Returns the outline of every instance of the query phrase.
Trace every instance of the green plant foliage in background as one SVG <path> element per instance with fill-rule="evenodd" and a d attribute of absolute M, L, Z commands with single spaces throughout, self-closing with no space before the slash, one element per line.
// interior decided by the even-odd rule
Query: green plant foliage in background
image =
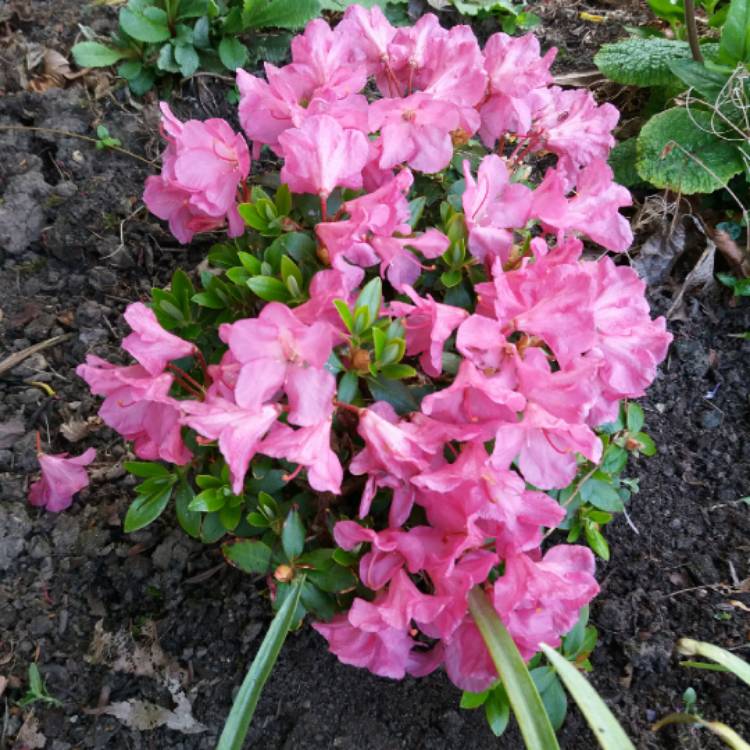
<path fill-rule="evenodd" d="M 706 0 L 702 5 L 711 26 L 721 26 L 720 42 L 703 40 L 699 48 L 703 61 L 695 60 L 688 43 L 681 38 L 635 37 L 603 46 L 594 59 L 602 73 L 615 82 L 647 88 L 651 91 L 650 108 L 662 101 L 665 111 L 659 112 L 646 122 L 636 138 L 626 141 L 613 151 L 611 162 L 619 182 L 628 186 L 643 182 L 684 194 L 710 193 L 727 186 L 731 179 L 743 173 L 750 185 L 750 0 L 732 0 L 729 4 Z M 662 19 L 683 29 L 684 7 L 681 0 L 651 0 L 650 5 Z"/>

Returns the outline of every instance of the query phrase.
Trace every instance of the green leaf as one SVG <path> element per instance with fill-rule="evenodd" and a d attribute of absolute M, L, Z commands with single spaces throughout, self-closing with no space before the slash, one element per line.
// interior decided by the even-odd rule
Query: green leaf
<path fill-rule="evenodd" d="M 600 479 L 590 478 L 581 487 L 580 493 L 585 502 L 588 502 L 596 508 L 609 512 L 619 512 L 623 510 L 624 506 L 622 501 L 617 491 L 612 485 L 605 481 Z"/>
<path fill-rule="evenodd" d="M 640 432 L 631 437 L 639 443 L 638 451 L 644 455 L 650 457 L 656 454 L 657 450 L 656 446 L 652 438 L 647 434 L 643 432 Z"/>
<path fill-rule="evenodd" d="M 318 0 L 295 0 L 291 2 L 287 0 L 244 0 L 242 19 L 244 29 L 269 27 L 293 30 L 301 28 L 310 20 L 318 15 L 320 8 Z"/>
<path fill-rule="evenodd" d="M 413 392 L 399 380 L 395 380 L 381 376 L 367 379 L 369 389 L 372 396 L 375 400 L 385 400 L 393 406 L 397 413 L 402 414 L 419 410 L 420 401 Z"/>
<path fill-rule="evenodd" d="M 607 562 L 610 558 L 610 551 L 608 543 L 605 538 L 597 528 L 589 522 L 584 525 L 584 533 L 587 543 L 594 553 Z"/>
<path fill-rule="evenodd" d="M 750 63 L 750 0 L 732 0 L 729 9 L 722 31 L 719 50 L 719 61 L 733 67 L 739 62 Z"/>
<path fill-rule="evenodd" d="M 643 409 L 639 404 L 632 402 L 627 404 L 626 419 L 626 425 L 629 432 L 636 433 L 642 430 L 645 419 Z"/>
<path fill-rule="evenodd" d="M 356 373 L 352 372 L 346 372 L 339 381 L 337 399 L 344 403 L 352 403 L 358 392 L 358 387 L 359 379 Z"/>
<path fill-rule="evenodd" d="M 144 528 L 160 516 L 167 506 L 172 493 L 172 486 L 168 485 L 154 490 L 146 494 L 139 494 L 128 508 L 124 523 L 124 532 L 130 533 Z"/>
<path fill-rule="evenodd" d="M 580 612 L 579 618 L 575 625 L 563 638 L 563 649 L 566 656 L 575 658 L 581 652 L 583 644 L 589 616 L 589 606 L 585 605 Z"/>
<path fill-rule="evenodd" d="M 141 96 L 148 92 L 153 86 L 155 82 L 155 76 L 152 69 L 143 68 L 140 74 L 134 78 L 128 79 L 128 86 L 133 94 Z"/>
<path fill-rule="evenodd" d="M 98 42 L 92 41 L 85 41 L 77 44 L 72 47 L 71 52 L 77 65 L 81 67 L 104 67 L 112 65 L 130 54 L 128 50 L 112 48 Z"/>
<path fill-rule="evenodd" d="M 331 593 L 336 593 L 352 589 L 357 585 L 357 579 L 350 569 L 336 564 L 325 570 L 314 570 L 308 572 L 308 576 L 312 582 L 322 590 Z"/>
<path fill-rule="evenodd" d="M 389 364 L 382 367 L 380 371 L 383 377 L 388 379 L 397 380 L 413 378 L 417 375 L 417 370 L 412 366 L 401 364 Z"/>
<path fill-rule="evenodd" d="M 323 592 L 308 580 L 305 584 L 302 591 L 301 601 L 305 608 L 325 620 L 330 620 L 335 613 L 334 601 L 330 595 Z"/>
<path fill-rule="evenodd" d="M 117 74 L 122 77 L 129 80 L 135 78 L 141 74 L 143 67 L 142 63 L 140 61 L 128 60 L 119 65 L 117 68 Z"/>
<path fill-rule="evenodd" d="M 603 74 L 617 83 L 644 87 L 667 85 L 674 81 L 674 75 L 670 68 L 670 63 L 675 60 L 692 58 L 688 42 L 659 38 L 644 39 L 640 38 L 631 38 L 617 42 L 603 45 L 594 58 L 594 62 Z"/>
<path fill-rule="evenodd" d="M 132 38 L 142 42 L 153 43 L 165 41 L 171 37 L 166 11 L 154 6 L 149 6 L 142 10 L 137 10 L 127 7 L 121 9 L 119 15 L 119 23 L 122 30 Z"/>
<path fill-rule="evenodd" d="M 304 287 L 304 280 L 300 269 L 292 259 L 286 255 L 283 255 L 281 259 L 280 268 L 282 279 L 286 283 L 289 278 L 293 278 L 300 290 Z"/>
<path fill-rule="evenodd" d="M 643 127 L 637 142 L 637 169 L 642 178 L 659 188 L 667 188 L 684 194 L 709 193 L 723 187 L 735 175 L 743 171 L 743 163 L 739 150 L 731 143 L 713 134 L 713 130 L 716 126 L 709 112 L 694 109 L 689 112 L 684 108 L 676 107 L 667 110 L 655 116 Z"/>
<path fill-rule="evenodd" d="M 201 518 L 201 514 L 190 510 L 189 506 L 193 499 L 195 494 L 192 488 L 185 482 L 181 482 L 177 488 L 175 495 L 175 506 L 178 522 L 183 530 L 190 536 L 197 539 L 200 537 Z"/>
<path fill-rule="evenodd" d="M 192 44 L 176 44 L 174 51 L 174 56 L 177 63 L 180 67 L 180 72 L 182 76 L 187 77 L 191 76 L 197 69 L 199 65 L 199 57 L 197 52 Z"/>
<path fill-rule="evenodd" d="M 463 691 L 460 703 L 460 708 L 465 709 L 475 709 L 482 706 L 488 698 L 489 694 L 488 689 L 480 693 L 475 693 L 467 691 Z"/>
<path fill-rule="evenodd" d="M 684 656 L 701 656 L 712 660 L 730 671 L 750 687 L 750 664 L 728 651 L 712 644 L 684 638 L 677 642 L 677 651 Z"/>
<path fill-rule="evenodd" d="M 365 330 L 371 326 L 379 316 L 382 300 L 382 282 L 379 277 L 375 277 L 371 281 L 367 283 L 358 296 L 354 306 L 355 314 L 362 308 L 366 309 L 368 314 Z"/>
<path fill-rule="evenodd" d="M 287 288 L 282 281 L 274 277 L 268 276 L 255 276 L 247 281 L 247 285 L 253 293 L 262 299 L 268 301 L 278 301 L 285 302 L 290 299 L 290 294 Z"/>
<path fill-rule="evenodd" d="M 242 68 L 248 60 L 249 53 L 247 47 L 235 37 L 224 36 L 219 44 L 218 49 L 219 56 L 222 63 L 229 71 L 234 71 L 238 68 Z"/>
<path fill-rule="evenodd" d="M 726 74 L 708 70 L 704 64 L 691 59 L 674 60 L 670 64 L 671 71 L 687 86 L 694 89 L 710 101 L 714 101 L 718 97 L 728 78 Z"/>
<path fill-rule="evenodd" d="M 501 679 L 528 750 L 559 750 L 559 745 L 536 686 L 513 640 L 483 591 L 478 585 L 469 593 L 469 608 Z"/>
<path fill-rule="evenodd" d="M 456 269 L 441 273 L 440 280 L 446 288 L 451 288 L 456 286 L 462 282 L 462 273 L 461 269 Z"/>
<path fill-rule="evenodd" d="M 149 462 L 125 462 L 123 466 L 130 473 L 138 477 L 144 478 L 161 477 L 166 477 L 171 476 L 171 472 L 162 464 Z"/>
<path fill-rule="evenodd" d="M 203 16 L 207 13 L 208 5 L 208 0 L 180 0 L 176 17 L 178 20 L 192 18 L 197 18 Z"/>
<path fill-rule="evenodd" d="M 488 699 L 484 702 L 485 715 L 490 729 L 496 737 L 502 736 L 508 726 L 510 714 L 510 704 L 505 690 L 501 684 L 489 693 Z"/>
<path fill-rule="evenodd" d="M 553 673 L 552 678 L 549 683 L 541 694 L 542 700 L 553 728 L 557 731 L 561 728 L 565 720 L 567 713 L 567 698 L 561 683 Z"/>
<path fill-rule="evenodd" d="M 222 552 L 226 560 L 244 572 L 254 574 L 265 574 L 269 569 L 272 551 L 270 547 L 258 540 L 243 540 L 235 542 L 229 542 L 222 545 Z"/>
<path fill-rule="evenodd" d="M 298 511 L 293 509 L 288 515 L 283 525 L 281 538 L 282 542 L 282 546 L 285 554 L 290 561 L 298 557 L 304 551 L 305 529 Z"/>
<path fill-rule="evenodd" d="M 634 746 L 605 703 L 587 681 L 575 667 L 556 651 L 542 642 L 540 646 L 543 652 L 558 674 L 586 719 L 601 747 L 605 750 L 636 750 Z"/>
<path fill-rule="evenodd" d="M 193 43 L 196 48 L 204 50 L 210 48 L 210 22 L 208 16 L 203 16 L 196 21 L 193 30 Z"/>
<path fill-rule="evenodd" d="M 286 216 L 292 211 L 292 195 L 287 184 L 281 184 L 274 194 L 274 202 L 279 216 Z"/>
<path fill-rule="evenodd" d="M 216 750 L 241 750 L 263 688 L 274 666 L 289 630 L 293 623 L 306 577 L 302 576 L 292 583 L 291 591 L 275 616 L 250 668 L 237 694 L 218 743 Z"/>
<path fill-rule="evenodd" d="M 354 321 L 348 305 L 343 299 L 334 299 L 333 303 L 341 319 L 349 331 L 352 332 L 354 327 Z"/>
<path fill-rule="evenodd" d="M 229 499 L 227 495 L 223 492 L 223 488 L 210 488 L 204 490 L 193 498 L 188 507 L 191 511 L 210 513 L 218 511 L 223 508 Z"/>
<path fill-rule="evenodd" d="M 629 187 L 643 182 L 636 168 L 637 138 L 633 137 L 621 142 L 618 142 L 610 152 L 608 162 L 614 173 L 615 181 L 624 186 Z"/>
<path fill-rule="evenodd" d="M 218 512 L 205 514 L 202 519 L 201 532 L 201 541 L 205 544 L 212 544 L 220 539 L 225 535 L 226 531 L 222 523 Z"/>

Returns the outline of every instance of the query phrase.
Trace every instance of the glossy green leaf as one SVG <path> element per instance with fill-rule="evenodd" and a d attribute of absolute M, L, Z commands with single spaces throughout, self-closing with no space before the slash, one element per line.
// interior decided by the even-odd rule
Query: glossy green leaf
<path fill-rule="evenodd" d="M 290 561 L 298 557 L 303 552 L 305 537 L 305 527 L 297 510 L 291 510 L 284 523 L 281 537 L 283 550 L 285 554 Z"/>
<path fill-rule="evenodd" d="M 554 667 L 565 686 L 586 719 L 601 747 L 605 750 L 635 750 L 634 746 L 607 706 L 579 671 L 575 667 L 556 651 L 546 644 L 542 643 L 540 647 L 549 661 Z"/>
<path fill-rule="evenodd" d="M 147 526 L 159 517 L 166 508 L 172 493 L 172 485 L 166 485 L 145 494 L 138 494 L 129 507 L 124 522 L 124 532 L 131 533 Z"/>
<path fill-rule="evenodd" d="M 167 477 L 172 474 L 164 465 L 152 462 L 125 462 L 123 466 L 129 473 L 142 478 Z"/>
<path fill-rule="evenodd" d="M 484 703 L 485 715 L 489 726 L 491 730 L 496 737 L 500 737 L 505 731 L 508 725 L 510 716 L 510 705 L 505 688 L 501 685 L 498 686 L 489 692 L 487 699 Z"/>
<path fill-rule="evenodd" d="M 183 481 L 178 486 L 175 492 L 175 508 L 178 522 L 183 530 L 190 536 L 196 539 L 200 537 L 201 518 L 201 514 L 190 510 L 189 506 L 193 499 L 195 494 L 193 490 L 187 483 Z"/>
<path fill-rule="evenodd" d="M 629 432 L 637 433 L 641 430 L 644 424 L 645 418 L 643 410 L 639 404 L 632 402 L 627 404 L 626 419 L 626 425 Z"/>
<path fill-rule="evenodd" d="M 501 679 L 528 750 L 559 750 L 559 745 L 536 686 L 513 640 L 485 594 L 480 587 L 476 587 L 469 593 L 469 608 Z"/>
<path fill-rule="evenodd" d="M 354 306 L 355 311 L 359 312 L 362 308 L 366 309 L 368 315 L 365 327 L 366 328 L 373 324 L 380 314 L 380 309 L 382 301 L 382 280 L 378 277 L 376 277 L 367 283 L 358 296 Z"/>
<path fill-rule="evenodd" d="M 257 539 L 225 543 L 222 547 L 222 552 L 226 560 L 246 573 L 261 574 L 267 573 L 270 565 L 272 549 Z"/>
<path fill-rule="evenodd" d="M 338 400 L 344 403 L 352 403 L 356 397 L 358 392 L 359 377 L 353 372 L 346 372 L 341 378 L 338 385 L 338 392 L 337 396 Z"/>
<path fill-rule="evenodd" d="M 220 42 L 218 48 L 219 57 L 222 63 L 228 70 L 233 71 L 244 66 L 248 59 L 249 54 L 246 46 L 235 37 L 231 36 L 224 36 Z"/>
<path fill-rule="evenodd" d="M 200 62 L 198 54 L 195 48 L 192 44 L 177 44 L 174 49 L 174 54 L 175 60 L 179 66 L 180 72 L 182 76 L 187 77 L 191 76 L 198 68 Z"/>
<path fill-rule="evenodd" d="M 489 696 L 489 689 L 480 693 L 475 693 L 467 691 L 463 691 L 460 703 L 460 708 L 465 709 L 475 709 L 482 706 Z"/>
<path fill-rule="evenodd" d="M 613 486 L 604 480 L 592 478 L 589 479 L 581 486 L 580 493 L 584 500 L 592 505 L 596 508 L 609 512 L 619 512 L 623 510 L 624 506 L 619 494 Z"/>
<path fill-rule="evenodd" d="M 289 594 L 275 616 L 263 641 L 238 692 L 218 743 L 216 750 L 242 750 L 247 733 L 263 688 L 273 668 L 294 619 L 306 578 L 302 576 L 295 580 Z"/>
<path fill-rule="evenodd" d="M 732 67 L 741 62 L 750 63 L 750 0 L 731 0 L 728 13 L 722 31 L 719 52 L 719 60 L 723 63 Z"/>
<path fill-rule="evenodd" d="M 254 276 L 247 281 L 247 286 L 252 292 L 265 301 L 278 301 L 285 302 L 290 299 L 290 294 L 287 288 L 281 280 L 271 276 Z"/>
<path fill-rule="evenodd" d="M 269 27 L 293 30 L 301 28 L 319 13 L 320 8 L 318 0 L 245 0 L 242 15 L 242 21 L 244 29 Z"/>

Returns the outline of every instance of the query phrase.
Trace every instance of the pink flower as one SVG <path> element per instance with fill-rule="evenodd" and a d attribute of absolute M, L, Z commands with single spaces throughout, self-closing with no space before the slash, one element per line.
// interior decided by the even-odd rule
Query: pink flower
<path fill-rule="evenodd" d="M 543 108 L 535 114 L 534 125 L 541 133 L 543 148 L 558 155 L 558 170 L 566 174 L 569 180 L 574 182 L 577 170 L 595 161 L 605 161 L 616 142 L 612 133 L 619 119 L 619 111 L 612 104 L 606 103 L 598 106 L 591 92 L 585 89 L 563 89 L 552 86 L 546 93 L 548 100 Z"/>
<path fill-rule="evenodd" d="M 158 321 L 153 311 L 142 303 L 138 302 L 129 305 L 124 314 L 125 319 L 134 331 L 122 340 L 122 348 L 129 353 L 152 375 L 158 375 L 164 371 L 168 362 L 192 355 L 197 350 L 194 345 L 164 330 Z"/>
<path fill-rule="evenodd" d="M 219 334 L 241 366 L 236 384 L 235 397 L 238 405 L 252 410 L 271 399 L 283 388 L 289 399 L 289 421 L 300 426 L 308 426 L 322 422 L 331 414 L 335 380 L 329 372 L 323 369 L 332 349 L 332 329 L 327 323 L 320 321 L 308 326 L 298 320 L 290 309 L 283 304 L 274 302 L 266 305 L 257 318 L 241 320 L 220 326 Z"/>
<path fill-rule="evenodd" d="M 294 430 L 285 425 L 278 423 L 257 449 L 263 454 L 277 458 L 282 458 L 292 463 L 296 463 L 307 468 L 307 480 L 311 487 L 320 492 L 329 492 L 340 495 L 343 472 L 339 459 L 330 446 L 332 421 L 330 417 L 320 423 Z"/>
<path fill-rule="evenodd" d="M 267 404 L 256 409 L 247 409 L 219 397 L 207 401 L 181 401 L 180 406 L 184 414 L 181 421 L 209 440 L 218 440 L 219 449 L 230 469 L 232 480 L 232 490 L 235 495 L 242 495 L 245 477 L 250 461 L 258 450 L 263 437 L 277 420 L 280 410 L 279 406 Z"/>
<path fill-rule="evenodd" d="M 515 422 L 517 413 L 523 409 L 526 402 L 523 395 L 514 390 L 513 378 L 507 372 L 484 376 L 468 359 L 461 362 L 457 376 L 451 385 L 424 398 L 422 402 L 422 411 L 434 419 L 451 424 L 462 425 L 474 428 L 466 433 L 466 437 L 492 440 L 499 425 L 508 422 Z"/>
<path fill-rule="evenodd" d="M 134 451 L 138 457 L 148 460 L 159 459 L 180 465 L 188 463 L 192 456 L 182 440 L 179 420 L 181 403 L 168 396 L 174 378 L 167 372 L 154 377 L 142 366 L 117 367 L 93 355 L 87 355 L 86 363 L 77 366 L 76 373 L 89 384 L 93 394 L 106 396 L 98 413 L 103 421 L 126 439 L 134 442 Z"/>
<path fill-rule="evenodd" d="M 337 186 L 357 189 L 362 187 L 362 170 L 367 162 L 369 150 L 366 136 L 362 132 L 343 128 L 331 115 L 318 115 L 307 118 L 299 128 L 288 129 L 279 136 L 278 140 L 283 152 L 284 162 L 281 172 L 281 179 L 294 193 L 313 193 L 326 199 Z"/>
<path fill-rule="evenodd" d="M 484 49 L 485 69 L 489 77 L 489 96 L 480 109 L 482 124 L 480 134 L 484 144 L 491 148 L 499 137 L 509 132 L 526 135 L 531 127 L 535 99 L 532 93 L 551 82 L 550 68 L 556 53 L 555 49 L 550 50 L 541 58 L 538 39 L 531 33 L 521 37 L 511 37 L 503 33 L 497 33 L 490 37 Z"/>
<path fill-rule="evenodd" d="M 371 104 L 369 111 L 369 126 L 371 131 L 380 131 L 383 147 L 379 165 L 381 169 L 387 169 L 406 162 L 416 170 L 428 173 L 436 173 L 448 166 L 453 154 L 453 147 L 450 133 L 459 127 L 459 115 L 457 107 L 453 104 L 434 99 L 428 94 L 417 93 L 402 99 L 381 99 Z"/>
<path fill-rule="evenodd" d="M 592 600 L 600 589 L 594 577 L 595 565 L 593 553 L 586 547 L 574 545 L 559 545 L 547 551 L 542 560 L 535 562 L 526 554 L 507 554 L 504 574 L 495 582 L 492 597 L 495 608 L 511 634 L 524 659 L 528 659 L 538 651 L 541 642 L 556 648 L 560 643 L 561 636 L 569 632 L 578 620 L 581 608 Z"/>
<path fill-rule="evenodd" d="M 435 302 L 431 295 L 421 299 L 412 287 L 405 285 L 404 290 L 414 304 L 413 306 L 405 303 L 392 302 L 390 308 L 394 314 L 405 318 L 407 354 L 411 356 L 421 353 L 420 364 L 425 373 L 433 377 L 439 376 L 442 370 L 442 355 L 444 344 L 451 334 L 468 315 L 467 311 L 454 306 Z"/>
<path fill-rule="evenodd" d="M 90 464 L 96 457 L 96 452 L 94 448 L 89 448 L 80 456 L 68 458 L 66 453 L 53 455 L 39 454 L 38 459 L 41 470 L 41 478 L 32 484 L 29 489 L 29 501 L 31 505 L 42 507 L 51 512 L 59 512 L 68 508 L 72 504 L 74 495 L 89 484 L 89 478 L 84 467 Z"/>
<path fill-rule="evenodd" d="M 541 219 L 543 226 L 556 230 L 561 233 L 573 230 L 580 232 L 610 250 L 623 251 L 629 247 L 633 238 L 629 222 L 619 212 L 620 207 L 632 205 L 632 198 L 628 190 L 614 182 L 612 171 L 604 160 L 594 159 L 576 174 L 576 195 L 566 201 L 564 197 L 566 190 L 562 175 L 557 170 L 549 169 L 544 180 L 534 194 L 533 215 Z"/>
<path fill-rule="evenodd" d="M 337 28 L 338 32 L 351 38 L 353 46 L 360 51 L 366 60 L 369 72 L 377 72 L 382 64 L 388 62 L 388 48 L 397 30 L 391 25 L 380 8 L 376 5 L 368 10 L 358 5 L 350 5 L 345 11 L 343 19 Z"/>
<path fill-rule="evenodd" d="M 453 683 L 462 690 L 473 692 L 482 692 L 490 687 L 498 678 L 496 669 L 479 631 L 472 617 L 468 613 L 462 623 L 444 643 L 444 659 L 446 672 Z"/>
<path fill-rule="evenodd" d="M 427 595 L 420 592 L 403 569 L 399 569 L 391 579 L 388 585 L 387 592 L 383 593 L 372 602 L 357 598 L 353 602 L 347 616 L 352 625 L 367 631 L 376 632 L 382 629 L 383 625 L 400 630 L 407 630 L 412 620 L 429 623 L 435 619 L 445 607 L 449 598 Z"/>
<path fill-rule="evenodd" d="M 605 257 L 596 262 L 584 263 L 584 270 L 595 280 L 596 286 L 593 309 L 596 328 L 596 341 L 589 355 L 601 363 L 596 373 L 608 400 L 640 397 L 656 376 L 657 365 L 665 358 L 672 336 L 666 330 L 666 323 L 663 317 L 651 320 L 648 304 L 644 295 L 645 285 L 634 270 L 627 266 L 616 266 L 610 258 Z"/>
<path fill-rule="evenodd" d="M 329 651 L 337 656 L 342 663 L 358 667 L 362 667 L 379 676 L 395 679 L 402 679 L 405 675 L 410 653 L 415 644 L 405 629 L 394 628 L 384 625 L 376 631 L 364 630 L 351 625 L 344 613 L 336 616 L 328 623 L 318 622 L 312 623 L 312 627 L 328 641 Z"/>
<path fill-rule="evenodd" d="M 520 471 L 527 482 L 541 489 L 565 488 L 574 478 L 577 470 L 576 453 L 580 453 L 595 464 L 601 459 L 602 443 L 586 424 L 570 424 L 553 416 L 534 403 L 530 403 L 525 407 L 522 422 L 499 424 L 491 462 L 499 469 L 506 469 L 517 459 Z"/>
<path fill-rule="evenodd" d="M 509 251 L 513 242 L 513 229 L 523 229 L 531 216 L 532 192 L 526 187 L 518 183 L 511 183 L 505 163 L 499 156 L 492 154 L 483 158 L 480 164 L 476 182 L 471 174 L 469 161 L 465 160 L 463 165 L 466 188 L 462 200 L 469 237 L 469 251 L 480 260 L 497 257 L 503 262 L 508 260 Z"/>
<path fill-rule="evenodd" d="M 333 269 L 318 271 L 310 281 L 309 291 L 310 299 L 306 302 L 294 308 L 293 313 L 298 320 L 307 325 L 312 325 L 319 321 L 326 321 L 336 333 L 347 334 L 346 329 L 333 303 L 337 299 L 342 299 L 349 303 L 353 302 L 354 297 L 353 292 L 360 284 L 365 273 L 357 268 L 352 268 L 352 275 Z M 326 225 L 318 224 L 316 229 Z"/>
<path fill-rule="evenodd" d="M 294 37 L 291 43 L 291 50 L 294 70 L 305 77 L 314 88 L 324 88 L 334 91 L 339 98 L 358 92 L 366 85 L 367 71 L 364 65 L 357 63 L 357 49 L 353 35 L 338 27 L 333 31 L 324 19 L 314 19 L 307 24 L 303 33 Z"/>
<path fill-rule="evenodd" d="M 229 236 L 237 236 L 245 230 L 236 208 L 237 187 L 249 176 L 250 157 L 247 145 L 241 135 L 235 133 L 224 120 L 213 118 L 204 122 L 192 120 L 182 123 L 174 116 L 166 103 L 162 103 L 162 127 L 168 146 L 162 157 L 163 165 L 161 175 L 147 178 L 144 202 L 154 214 L 169 221 L 171 230 L 181 242 L 189 242 L 195 232 L 207 231 L 223 224 L 225 220 L 229 222 Z"/>

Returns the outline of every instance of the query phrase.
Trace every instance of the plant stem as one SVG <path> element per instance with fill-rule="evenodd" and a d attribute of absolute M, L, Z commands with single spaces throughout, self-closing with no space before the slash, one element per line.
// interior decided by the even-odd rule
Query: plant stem
<path fill-rule="evenodd" d="M 685 21 L 690 48 L 693 58 L 696 62 L 703 63 L 704 59 L 700 47 L 696 20 L 694 0 L 684 0 L 684 9 Z"/>
<path fill-rule="evenodd" d="M 582 487 L 588 479 L 590 479 L 596 471 L 600 468 L 600 464 L 596 464 L 580 481 L 573 492 L 561 505 L 562 508 L 567 508 L 580 492 Z M 555 527 L 554 527 L 547 530 L 547 531 L 543 537 L 543 540 L 547 539 L 555 530 Z"/>

